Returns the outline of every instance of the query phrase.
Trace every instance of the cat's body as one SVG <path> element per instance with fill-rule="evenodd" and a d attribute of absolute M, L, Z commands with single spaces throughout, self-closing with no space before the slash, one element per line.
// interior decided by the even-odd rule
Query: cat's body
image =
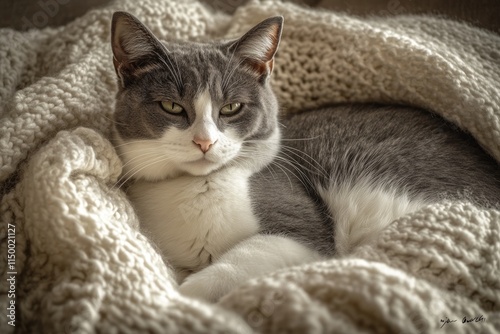
<path fill-rule="evenodd" d="M 253 197 L 263 232 L 274 233 L 285 233 L 325 255 L 346 255 L 358 245 L 367 243 L 377 237 L 379 231 L 395 219 L 426 205 L 446 200 L 467 200 L 481 206 L 500 206 L 500 176 L 499 165 L 480 148 L 473 138 L 439 117 L 424 110 L 400 106 L 354 105 L 341 105 L 292 115 L 283 120 L 283 148 L 277 163 L 288 170 L 272 166 L 251 178 Z M 284 162 L 283 158 L 293 162 L 294 168 Z"/>
<path fill-rule="evenodd" d="M 259 221 L 253 210 L 248 175 L 235 168 L 213 173 L 207 176 L 184 176 L 157 182 L 137 182 L 130 187 L 129 194 L 139 211 L 143 228 L 152 238 L 167 257 L 168 261 L 178 269 L 194 272 L 204 268 L 231 248 L 237 243 L 259 232 Z M 168 224 L 160 224 L 156 222 L 168 220 Z"/>
<path fill-rule="evenodd" d="M 180 285 L 184 293 L 214 301 L 244 280 L 288 266 L 309 262 L 325 257 L 348 254 L 356 247 L 373 241 L 382 229 L 395 219 L 428 204 L 443 200 L 465 199 L 486 206 L 500 206 L 500 175 L 498 164 L 480 149 L 473 139 L 431 113 L 408 107 L 359 106 L 349 105 L 326 108 L 283 118 L 282 129 L 277 120 L 277 103 L 268 83 L 281 32 L 282 18 L 271 18 L 258 25 L 237 41 L 217 44 L 174 44 L 167 50 L 134 17 L 121 13 L 114 16 L 112 42 L 120 88 L 117 98 L 116 126 L 117 146 L 124 161 L 124 179 L 134 178 L 129 194 L 141 221 L 141 228 L 158 247 L 167 262 L 184 274 L 191 274 Z"/>

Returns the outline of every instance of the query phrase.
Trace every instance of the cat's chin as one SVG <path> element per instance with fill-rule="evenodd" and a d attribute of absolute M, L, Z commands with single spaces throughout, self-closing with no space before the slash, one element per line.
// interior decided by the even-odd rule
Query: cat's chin
<path fill-rule="evenodd" d="M 188 174 L 195 176 L 204 176 L 209 174 L 219 169 L 222 166 L 218 163 L 213 162 L 204 158 L 201 158 L 196 160 L 184 163 L 182 167 Z"/>

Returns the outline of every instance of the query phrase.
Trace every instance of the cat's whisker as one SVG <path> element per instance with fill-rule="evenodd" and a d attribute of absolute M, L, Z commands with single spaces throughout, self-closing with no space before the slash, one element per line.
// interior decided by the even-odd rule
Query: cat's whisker
<path fill-rule="evenodd" d="M 163 156 L 158 158 L 151 161 L 146 161 L 135 168 L 128 171 L 120 177 L 118 181 L 115 183 L 115 187 L 118 184 L 122 185 L 125 184 L 133 178 L 133 177 L 146 168 L 151 166 L 157 164 L 164 162 L 168 162 L 172 161 L 171 157 L 167 157 Z M 124 181 L 122 180 L 126 177 Z"/>
<path fill-rule="evenodd" d="M 231 77 L 227 75 L 229 67 L 230 69 L 231 67 L 235 53 L 238 47 L 239 41 L 238 42 L 237 40 L 236 45 L 233 49 L 231 56 L 227 65 L 224 71 L 224 73 L 222 79 L 221 88 L 224 89 L 225 89 L 227 85 L 230 78 Z M 234 68 L 233 66 L 233 70 L 234 72 Z"/>
<path fill-rule="evenodd" d="M 227 65 L 224 71 L 222 78 L 221 86 L 223 90 L 224 89 L 226 84 L 225 85 L 225 80 L 228 68 L 229 68 L 231 64 L 235 53 L 237 49 L 239 44 L 239 39 L 236 43 L 235 47 L 234 47 Z"/>
<path fill-rule="evenodd" d="M 235 72 L 240 66 L 244 61 L 245 60 L 241 60 L 236 64 L 235 64 L 229 73 L 229 74 L 225 80 L 222 86 L 222 89 L 225 90 L 227 89 L 227 84 L 228 86 L 229 82 L 233 76 Z M 228 66 L 229 68 L 229 65 Z"/>
<path fill-rule="evenodd" d="M 323 176 L 327 175 L 328 173 L 317 160 L 313 158 L 310 154 L 307 153 L 302 150 L 290 146 L 284 145 L 280 146 L 289 153 L 292 154 L 297 157 L 302 158 L 301 154 L 305 156 L 311 160 L 313 162 L 307 161 L 310 166 L 312 167 L 316 167 L 318 170 L 322 175 Z"/>
<path fill-rule="evenodd" d="M 312 173 L 319 174 L 319 176 L 326 177 L 329 173 L 324 169 L 320 163 L 309 155 L 300 150 L 296 149 L 297 153 L 292 150 L 293 148 L 284 145 L 282 146 L 283 150 L 281 153 L 298 164 L 306 170 Z M 304 164 L 301 164 L 295 159 L 291 156 L 290 155 L 297 157 L 302 160 L 309 165 L 312 169 L 312 170 L 304 166 Z M 303 158 L 299 153 L 303 154 L 310 159 L 312 161 L 308 161 L 304 159 Z"/>
<path fill-rule="evenodd" d="M 148 157 L 154 158 L 158 158 L 158 153 L 157 155 L 155 151 L 151 152 L 147 152 L 142 154 L 136 155 L 132 158 L 127 160 L 123 165 L 123 168 L 127 167 L 134 163 L 138 160 L 148 160 L 147 156 Z"/>
<path fill-rule="evenodd" d="M 270 163 L 274 163 L 278 164 L 280 162 L 290 166 L 297 172 L 295 174 L 291 169 L 286 169 L 288 170 L 297 177 L 298 180 L 303 184 L 306 189 L 309 187 L 313 187 L 314 185 L 308 176 L 299 168 L 288 160 L 281 157 L 278 157 Z M 282 163 L 281 166 L 283 166 Z"/>
<path fill-rule="evenodd" d="M 125 152 L 120 152 L 116 154 L 121 158 L 127 159 L 127 156 L 134 153 L 134 158 L 138 157 L 135 154 L 136 152 L 145 153 L 153 155 L 158 155 L 156 149 L 131 149 L 133 150 L 128 150 Z M 142 157 L 142 154 L 141 155 Z"/>
<path fill-rule="evenodd" d="M 313 184 L 309 178 L 296 166 L 289 161 L 285 159 L 276 159 L 271 162 L 271 166 L 272 165 L 279 167 L 283 172 L 283 168 L 284 169 L 290 173 L 302 184 L 305 189 L 308 189 L 313 186 Z M 288 173 L 284 172 L 288 179 L 289 179 L 291 187 L 293 188 L 293 186 L 290 179 Z M 294 169 L 287 168 L 285 165 L 291 166 Z M 292 171 L 295 170 L 296 172 Z"/>
<path fill-rule="evenodd" d="M 116 121 L 117 120 L 113 117 L 109 117 L 104 114 L 101 116 L 108 120 L 114 124 L 125 126 L 128 124 L 124 123 L 123 123 Z"/>
<path fill-rule="evenodd" d="M 138 168 L 142 170 L 142 166 L 146 166 L 155 164 L 157 161 L 161 161 L 165 160 L 172 161 L 173 157 L 163 155 L 159 156 L 156 151 L 152 151 L 154 152 L 148 152 L 135 156 L 132 158 L 128 160 L 123 164 L 122 168 L 125 168 L 131 165 L 136 163 L 137 160 L 143 160 L 143 162 L 139 162 L 135 167 L 129 170 L 124 174 L 120 178 L 126 177 L 129 173 L 133 172 Z M 149 159 L 148 156 L 152 156 Z"/>
<path fill-rule="evenodd" d="M 271 161 L 270 165 L 274 165 L 280 168 L 286 175 L 289 178 L 288 174 L 286 173 L 284 169 L 291 173 L 305 186 L 313 186 L 313 184 L 304 172 L 289 160 L 279 156 L 275 157 L 271 154 L 266 154 L 261 152 L 247 151 L 240 151 L 244 157 L 249 158 L 265 158 L 274 157 L 274 160 Z M 282 163 L 285 163 L 293 168 L 297 172 L 294 172 L 290 169 L 284 166 Z M 292 185 L 291 180 L 290 183 Z"/>
<path fill-rule="evenodd" d="M 182 86 L 182 82 L 179 71 L 175 71 L 172 61 L 168 55 L 167 58 L 167 59 L 170 65 L 171 66 L 168 66 L 163 58 L 161 58 L 161 59 L 165 65 L 167 65 L 170 72 L 174 78 L 174 79 L 176 82 L 177 87 L 179 90 Z M 167 46 L 162 45 L 166 51 L 167 54 L 169 55 L 173 55 L 173 53 L 169 50 L 165 47 Z"/>
<path fill-rule="evenodd" d="M 129 141 L 125 141 L 120 144 L 114 145 L 115 148 L 118 148 L 129 145 L 139 144 L 143 143 L 148 144 L 152 144 L 153 142 L 153 140 L 149 139 L 140 140 L 138 139 L 134 139 L 136 140 Z"/>
<path fill-rule="evenodd" d="M 268 171 L 271 176 L 273 181 L 276 181 L 277 180 L 277 176 L 276 174 L 269 165 L 266 165 L 265 167 L 267 171 Z"/>
<path fill-rule="evenodd" d="M 129 145 L 142 144 L 146 144 L 149 146 L 163 147 L 170 148 L 177 148 L 181 147 L 184 149 L 186 146 L 178 144 L 178 143 L 159 141 L 155 141 L 152 139 L 149 139 L 145 140 L 135 140 L 122 143 L 123 144 L 114 145 L 115 148 L 120 148 Z M 145 149 L 143 148 L 137 148 L 137 150 L 141 151 Z M 155 147 L 156 151 L 159 151 L 159 149 Z"/>
<path fill-rule="evenodd" d="M 284 152 L 280 153 L 284 155 L 289 158 L 286 158 L 279 155 L 275 156 L 271 154 L 263 157 L 273 157 L 271 164 L 279 161 L 280 162 L 290 166 L 295 170 L 294 175 L 302 182 L 306 182 L 310 187 L 314 187 L 314 185 L 310 178 L 306 175 L 305 171 L 315 174 L 314 171 L 306 167 L 302 164 L 288 155 Z M 253 156 L 257 153 L 252 152 Z M 312 163 L 312 167 L 316 167 Z M 262 157 L 262 153 L 260 156 Z M 305 185 L 307 184 L 302 183 Z M 319 174 L 322 175 L 322 173 Z"/>
<path fill-rule="evenodd" d="M 146 147 L 146 148 L 139 147 L 131 148 L 123 148 L 117 152 L 118 156 L 123 157 L 127 157 L 127 155 L 131 154 L 135 154 L 136 152 L 143 153 L 147 152 L 149 153 L 153 153 L 157 155 L 168 155 L 164 152 L 177 153 L 175 150 L 172 150 L 172 147 L 163 147 L 157 148 L 159 147 L 150 148 Z M 165 148 L 165 150 L 161 150 L 161 148 Z"/>
<path fill-rule="evenodd" d="M 228 81 L 228 83 L 227 83 L 225 88 L 224 89 L 228 92 L 226 93 L 230 96 L 234 94 L 234 95 L 238 95 L 239 84 L 244 81 L 243 80 L 242 78 L 237 78 L 237 79 L 230 82 L 230 86 Z"/>
<path fill-rule="evenodd" d="M 380 232 L 396 219 L 418 209 L 441 196 L 457 198 L 448 192 L 473 191 L 472 187 L 488 188 L 496 202 L 500 202 L 500 175 L 495 160 L 481 173 L 481 166 L 470 165 L 468 146 L 458 137 L 449 137 L 442 123 L 430 123 L 405 107 L 336 106 L 277 119 L 280 107 L 276 105 L 267 65 L 272 62 L 280 41 L 283 19 L 279 17 L 268 19 L 231 44 L 205 43 L 164 44 L 161 50 L 157 39 L 136 20 L 121 12 L 113 18 L 112 45 L 121 91 L 117 96 L 116 115 L 127 124 L 114 121 L 116 132 L 126 138 L 154 138 L 127 140 L 115 147 L 123 162 L 123 172 L 112 188 L 125 187 L 141 225 L 166 260 L 175 268 L 195 273 L 180 285 L 179 291 L 214 301 L 229 289 L 246 279 L 280 269 L 288 263 L 306 263 L 322 258 L 349 255 L 354 250 L 379 238 Z M 252 101 L 236 115 L 233 108 L 214 110 L 210 108 L 229 103 L 244 103 Z M 172 100 L 161 114 L 155 100 Z M 245 140 L 247 136 L 262 137 L 269 129 L 274 130 L 272 138 Z M 207 159 L 218 159 L 214 164 L 199 160 L 201 148 Z M 136 71 L 137 65 L 145 67 L 141 73 Z M 173 108 L 177 102 L 187 109 Z M 282 138 L 278 135 L 280 129 L 286 129 Z M 437 132 L 426 127 L 438 126 Z M 220 270 L 223 264 L 228 270 Z"/>
<path fill-rule="evenodd" d="M 153 52 L 157 57 L 166 67 L 172 75 L 178 88 L 182 87 L 182 82 L 181 84 L 180 78 L 178 78 L 176 73 L 174 70 L 172 62 L 170 59 L 171 58 L 167 56 L 167 59 L 170 64 L 171 65 L 167 64 L 167 63 L 163 57 L 156 51 L 153 51 Z M 165 50 L 168 52 L 166 53 L 170 53 L 166 48 L 165 46 Z"/>
<path fill-rule="evenodd" d="M 150 166 L 157 164 L 158 162 L 169 161 L 169 162 L 174 161 L 174 158 L 170 156 L 159 156 L 156 155 L 152 156 L 152 159 L 138 159 L 141 160 L 145 160 L 142 162 L 140 162 L 126 173 L 123 175 L 125 176 L 129 173 L 135 171 L 133 170 L 141 169 L 141 171 L 144 167 L 143 166 L 147 167 Z M 127 163 L 127 164 L 123 165 L 127 167 L 131 165 Z M 129 161 L 132 162 L 134 161 Z"/>
<path fill-rule="evenodd" d="M 146 147 L 128 147 L 132 144 L 122 144 L 116 145 L 113 147 L 121 149 L 119 153 L 122 155 L 128 152 L 139 152 L 150 151 L 154 151 L 158 152 L 159 151 L 157 145 L 153 143 L 150 142 L 152 141 L 145 141 L 142 143 L 137 142 L 133 144 L 146 144 L 146 145 L 142 145 Z M 148 145 L 149 143 L 149 147 L 147 146 Z"/>
<path fill-rule="evenodd" d="M 236 166 L 237 168 L 245 170 L 248 169 L 248 166 L 245 165 L 243 161 L 233 159 L 233 160 L 229 162 L 227 166 L 229 167 L 233 167 Z"/>
<path fill-rule="evenodd" d="M 290 189 L 292 190 L 293 193 L 293 184 L 287 172 L 287 171 L 293 174 L 289 169 L 284 167 L 278 163 L 273 161 L 271 164 L 272 165 L 273 165 L 280 169 L 287 178 L 290 185 Z M 296 176 L 295 174 L 294 176 Z"/>
<path fill-rule="evenodd" d="M 310 172 L 314 172 L 319 174 L 319 175 L 324 177 L 328 175 L 328 173 L 321 165 L 318 161 L 313 158 L 308 154 L 299 149 L 289 146 L 285 145 L 281 145 L 282 150 L 281 154 L 286 156 L 300 166 L 306 170 Z M 272 140 L 245 140 L 245 143 L 255 143 L 259 144 L 268 142 L 272 142 Z M 302 164 L 301 164 L 295 159 L 291 155 L 295 156 L 309 165 L 313 170 L 307 168 Z M 295 139 L 292 138 L 292 140 L 310 140 L 305 138 Z M 304 159 L 303 160 L 303 156 L 308 157 L 311 161 Z M 314 137 L 310 139 L 314 139 Z"/>
<path fill-rule="evenodd" d="M 292 141 L 305 141 L 314 140 L 322 137 L 319 134 L 318 136 L 306 138 L 281 138 L 273 139 L 275 138 L 259 139 L 249 140 L 245 140 L 245 142 L 252 143 L 272 142 Z"/>
<path fill-rule="evenodd" d="M 175 63 L 178 75 L 178 76 L 181 86 L 178 87 L 179 91 L 181 89 L 183 84 L 182 75 L 178 65 L 177 59 L 175 53 L 173 53 L 174 63 Z"/>

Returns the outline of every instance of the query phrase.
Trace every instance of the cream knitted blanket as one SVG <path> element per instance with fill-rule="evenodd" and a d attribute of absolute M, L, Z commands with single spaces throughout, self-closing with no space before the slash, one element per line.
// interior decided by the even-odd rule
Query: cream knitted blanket
<path fill-rule="evenodd" d="M 430 17 L 405 17 L 366 20 L 274 2 L 253 2 L 238 9 L 232 16 L 214 12 L 193 1 L 127 0 L 90 12 L 65 27 L 21 33 L 3 29 L 0 34 L 0 179 L 3 191 L 0 207 L 1 333 L 94 333 L 248 333 L 252 332 L 315 333 L 390 333 L 450 332 L 493 333 L 500 330 L 500 211 L 485 211 L 466 203 L 438 203 L 395 221 L 375 244 L 357 249 L 351 256 L 284 270 L 249 282 L 213 306 L 180 296 L 170 270 L 165 266 L 151 244 L 137 231 L 138 220 L 125 196 L 115 183 L 121 171 L 121 163 L 108 140 L 116 88 L 109 39 L 110 18 L 114 10 L 128 10 L 146 23 L 158 37 L 187 39 L 237 36 L 262 19 L 279 13 L 285 17 L 285 26 L 274 74 L 274 87 L 284 108 L 291 111 L 337 102 L 366 101 L 412 104 L 434 111 L 472 133 L 495 158 L 500 161 L 500 36 L 465 25 Z"/>

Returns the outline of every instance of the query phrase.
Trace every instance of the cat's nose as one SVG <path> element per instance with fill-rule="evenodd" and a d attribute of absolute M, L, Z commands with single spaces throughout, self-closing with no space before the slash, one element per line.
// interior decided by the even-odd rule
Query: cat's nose
<path fill-rule="evenodd" d="M 213 141 L 210 139 L 203 139 L 195 137 L 193 140 L 194 143 L 199 146 L 200 150 L 204 153 L 206 153 L 213 145 L 218 140 Z"/>

